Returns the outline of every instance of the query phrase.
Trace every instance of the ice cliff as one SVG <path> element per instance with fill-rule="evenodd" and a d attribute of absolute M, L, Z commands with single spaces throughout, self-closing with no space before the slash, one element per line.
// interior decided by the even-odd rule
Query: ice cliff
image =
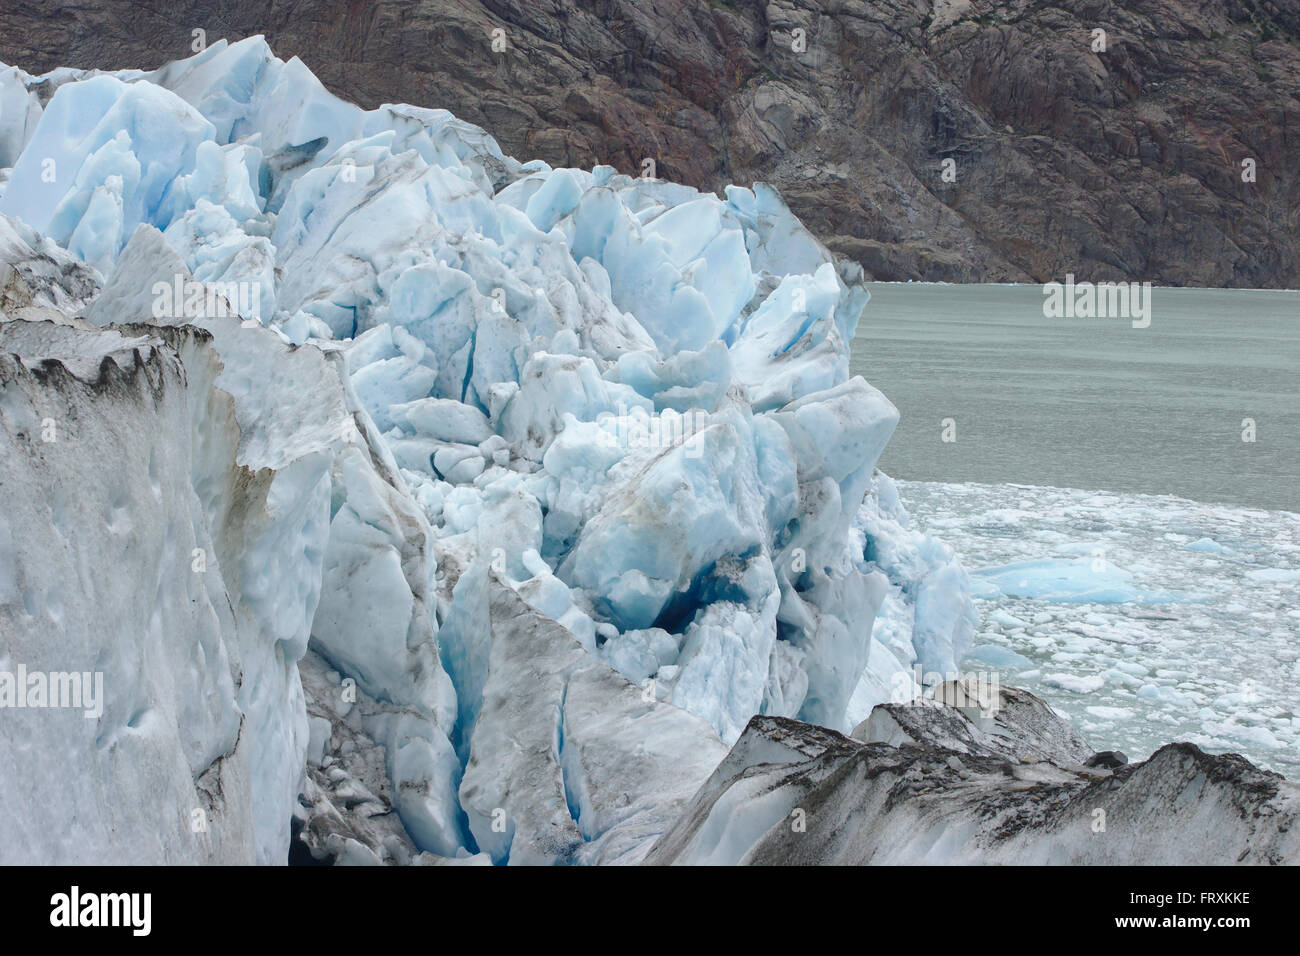
<path fill-rule="evenodd" d="M 280 61 L 258 36 L 147 73 L 58 71 L 39 78 L 0 65 L 0 259 L 0 670 L 102 672 L 104 713 L 50 709 L 0 710 L 0 800 L 3 861 L 285 861 L 293 830 L 315 855 L 350 862 L 639 862 L 757 715 L 799 719 L 845 732 L 912 682 L 912 667 L 951 676 L 975 625 L 966 577 L 949 549 L 911 528 L 890 480 L 874 468 L 899 414 L 882 394 L 848 371 L 849 345 L 867 298 L 858 268 L 833 259 L 767 186 L 729 187 L 724 199 L 666 181 L 514 161 L 484 132 L 442 111 L 395 104 L 366 112 L 329 94 L 299 60 Z"/>

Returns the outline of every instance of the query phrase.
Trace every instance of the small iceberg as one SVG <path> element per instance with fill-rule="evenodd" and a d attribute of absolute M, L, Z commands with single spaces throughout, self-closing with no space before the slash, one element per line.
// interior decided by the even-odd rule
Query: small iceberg
<path fill-rule="evenodd" d="M 1187 600 L 1187 596 L 1176 592 L 1153 591 L 1136 586 L 1129 572 L 1113 564 L 1092 558 L 1081 557 L 1070 559 L 1039 559 L 982 569 L 971 572 L 979 583 L 971 592 L 977 597 L 989 597 L 998 594 L 1016 598 L 1063 603 L 1091 603 L 1108 604 L 1131 603 L 1175 603 Z"/>

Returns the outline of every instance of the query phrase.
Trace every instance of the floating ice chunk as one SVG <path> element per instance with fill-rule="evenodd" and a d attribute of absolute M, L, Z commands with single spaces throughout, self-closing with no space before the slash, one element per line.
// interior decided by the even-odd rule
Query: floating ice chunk
<path fill-rule="evenodd" d="M 1248 580 L 1270 583 L 1291 583 L 1300 582 L 1300 568 L 1257 568 L 1245 571 L 1244 575 Z"/>
<path fill-rule="evenodd" d="M 995 582 L 972 572 L 973 576 L 970 579 L 970 595 L 974 598 L 989 600 L 995 600 L 1004 596 L 1003 592 Z"/>
<path fill-rule="evenodd" d="M 1107 721 L 1122 721 L 1131 719 L 1134 715 L 1134 711 L 1129 708 L 1111 706 L 1093 705 L 1086 708 L 1087 713 L 1099 719 Z"/>
<path fill-rule="evenodd" d="M 1044 675 L 1042 679 L 1044 684 L 1075 693 L 1082 694 L 1092 693 L 1105 685 L 1105 679 L 1100 675 L 1093 675 L 1083 676 L 1057 673 Z"/>
<path fill-rule="evenodd" d="M 1096 603 L 1103 604 L 1126 603 L 1169 603 L 1187 599 L 1184 595 L 1150 590 L 1135 586 L 1130 572 L 1109 562 L 1083 557 L 1075 559 L 1043 559 L 1026 561 L 1004 566 L 974 570 L 974 575 L 997 588 L 999 593 L 1015 597 L 1056 602 Z"/>
<path fill-rule="evenodd" d="M 981 645 L 973 648 L 968 653 L 962 665 L 969 667 L 969 662 L 975 662 L 996 667 L 1015 668 L 1026 668 L 1032 666 L 1032 661 L 1026 657 L 1008 648 L 996 645 Z"/>
<path fill-rule="evenodd" d="M 1218 554 L 1228 553 L 1231 549 L 1212 539 L 1207 537 L 1202 537 L 1186 545 L 1187 550 Z"/>
<path fill-rule="evenodd" d="M 1282 745 L 1274 733 L 1262 725 L 1248 725 L 1230 721 L 1221 722 L 1215 721 L 1205 721 L 1202 726 L 1205 733 L 1204 744 L 1219 749 L 1227 749 L 1243 743 L 1254 748 L 1267 749 L 1277 749 Z"/>
<path fill-rule="evenodd" d="M 1136 692 L 1137 697 L 1183 707 L 1189 703 L 1188 697 L 1173 687 L 1154 683 L 1145 683 Z"/>

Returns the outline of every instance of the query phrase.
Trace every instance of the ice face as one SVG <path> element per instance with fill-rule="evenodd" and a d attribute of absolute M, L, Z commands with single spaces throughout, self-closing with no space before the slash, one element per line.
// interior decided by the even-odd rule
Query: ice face
<path fill-rule="evenodd" d="M 12 167 L 30 139 L 42 112 L 38 96 L 27 88 L 31 77 L 14 67 L 0 67 L 0 125 L 0 167 Z"/>
<path fill-rule="evenodd" d="M 254 759 L 252 736 L 242 736 L 236 665 L 251 615 L 228 600 L 218 553 L 192 478 L 196 461 L 185 378 L 213 371 L 192 354 L 188 368 L 157 335 L 90 332 L 67 325 L 17 319 L 0 324 L 5 503 L 0 515 L 0 668 L 5 675 L 72 672 L 100 690 L 97 706 L 16 708 L 9 698 L 0 727 L 0 795 L 14 810 L 0 824 L 5 862 L 255 862 L 258 801 L 250 793 Z M 238 431 L 219 419 L 207 422 L 213 455 L 232 454 Z M 293 715 L 284 712 L 262 753 L 293 740 Z M 255 484 L 228 497 L 233 506 L 266 492 Z M 196 811 L 204 832 L 190 829 Z M 273 808 L 282 821 L 288 803 Z"/>
<path fill-rule="evenodd" d="M 873 468 L 899 417 L 891 402 L 848 369 L 848 345 L 867 296 L 858 267 L 834 261 L 767 186 L 729 189 L 724 199 L 665 181 L 513 161 L 483 132 L 442 111 L 392 105 L 368 112 L 331 96 L 299 60 L 279 61 L 256 36 L 147 73 L 65 74 L 42 111 L 26 74 L 0 70 L 0 155 L 14 162 L 0 206 L 29 249 L 53 241 L 105 277 L 81 297 L 50 291 L 48 303 L 108 329 L 130 322 L 203 330 L 214 369 L 190 403 L 228 402 L 234 422 L 229 456 L 206 449 L 192 471 L 211 537 L 235 516 L 239 468 L 268 483 L 254 522 L 222 558 L 226 592 L 237 612 L 238 690 L 229 702 L 245 719 L 258 858 L 279 857 L 307 749 L 321 766 L 348 733 L 386 750 L 390 799 L 416 849 L 450 857 L 485 849 L 495 861 L 632 857 L 700 768 L 679 764 L 672 787 L 624 759 L 641 725 L 702 754 L 734 741 L 754 713 L 797 716 L 846 731 L 914 663 L 947 672 L 966 650 L 973 625 L 967 580 L 950 551 L 910 527 L 891 483 Z M 556 686 L 572 691 L 554 761 L 572 807 L 554 819 L 510 796 L 510 780 L 484 779 L 533 716 L 499 700 L 521 662 L 501 660 L 500 589 L 574 640 L 558 646 Z M 305 826 L 352 858 L 393 858 L 397 850 L 348 845 L 335 808 L 320 777 Z M 296 664 L 312 647 L 311 694 L 326 693 L 325 668 L 365 696 L 365 727 L 346 725 L 348 708 L 305 698 Z M 608 804 L 621 786 L 639 800 L 641 828 L 595 847 L 620 817 Z M 662 716 L 631 725 L 641 705 Z"/>
<path fill-rule="evenodd" d="M 168 91 L 148 83 L 126 83 L 114 76 L 102 75 L 61 86 L 52 97 L 14 167 L 0 209 L 66 246 L 102 271 L 108 269 L 138 224 L 169 225 L 159 220 L 167 193 L 178 176 L 193 171 L 198 144 L 213 137 L 213 127 L 196 111 Z"/>

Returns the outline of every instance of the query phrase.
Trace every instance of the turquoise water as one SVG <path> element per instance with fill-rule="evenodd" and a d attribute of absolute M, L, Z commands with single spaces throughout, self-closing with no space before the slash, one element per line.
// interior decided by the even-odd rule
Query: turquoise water
<path fill-rule="evenodd" d="M 1042 286 L 873 284 L 852 348 L 852 370 L 882 390 L 900 409 L 901 421 L 879 464 L 895 478 L 927 481 L 1005 483 L 1176 495 L 1195 500 L 1300 512 L 1300 292 L 1155 288 L 1151 293 L 1151 325 L 1137 329 L 1125 318 L 1044 318 Z M 1242 441 L 1244 418 L 1254 421 L 1255 442 Z M 955 441 L 943 442 L 944 419 L 952 419 Z"/>

